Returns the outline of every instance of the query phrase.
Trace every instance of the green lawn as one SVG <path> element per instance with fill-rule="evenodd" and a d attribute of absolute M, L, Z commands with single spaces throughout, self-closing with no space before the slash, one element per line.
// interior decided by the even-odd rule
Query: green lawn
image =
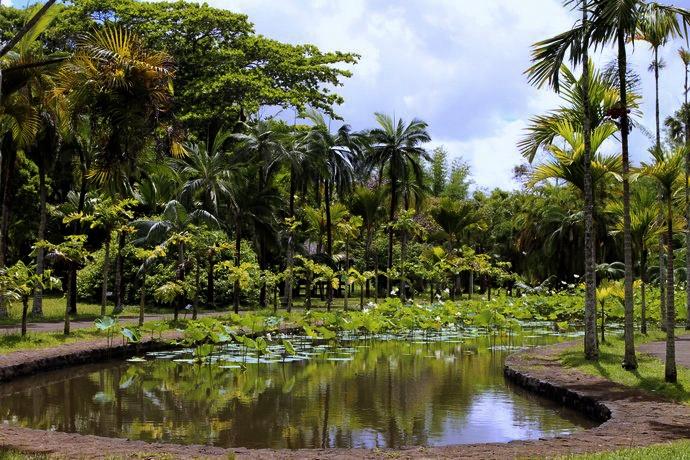
<path fill-rule="evenodd" d="M 655 445 L 643 448 L 636 448 L 624 449 L 615 451 L 592 454 L 576 455 L 560 457 L 563 460 L 645 460 L 690 460 L 690 440 L 684 440 L 671 443 Z"/>
<path fill-rule="evenodd" d="M 58 322 L 64 320 L 65 306 L 66 301 L 64 297 L 46 297 L 43 301 L 43 318 L 35 318 L 29 317 L 29 321 Z M 84 303 L 77 303 L 77 315 L 72 317 L 73 320 L 90 320 L 100 317 L 100 305 Z M 21 320 L 21 304 L 15 302 L 9 308 L 9 317 L 0 320 L 0 324 L 7 325 L 19 324 Z M 138 307 L 127 307 L 121 316 L 138 316 Z M 112 313 L 112 305 L 109 305 L 107 309 L 108 314 Z M 30 310 L 33 303 L 29 303 Z"/>
<path fill-rule="evenodd" d="M 627 386 L 640 388 L 685 404 L 690 404 L 690 370 L 678 365 L 678 382 L 674 384 L 664 382 L 664 363 L 660 360 L 649 355 L 638 353 L 638 369 L 634 371 L 626 371 L 621 366 L 624 349 L 623 337 L 615 336 L 610 336 L 607 343 L 600 347 L 600 358 L 598 362 L 592 362 L 585 360 L 580 347 L 570 349 L 561 354 L 561 361 L 565 366 L 575 368 L 586 373 L 599 376 Z M 653 331 L 647 336 L 636 334 L 635 343 L 640 344 L 646 342 L 664 340 L 665 336 L 662 331 Z M 679 329 L 678 334 L 685 332 Z"/>

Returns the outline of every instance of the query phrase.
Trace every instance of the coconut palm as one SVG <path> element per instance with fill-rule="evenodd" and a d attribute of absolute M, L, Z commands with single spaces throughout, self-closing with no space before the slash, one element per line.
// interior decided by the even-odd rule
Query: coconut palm
<path fill-rule="evenodd" d="M 414 119 L 406 125 L 402 119 L 398 119 L 376 112 L 375 117 L 379 126 L 369 132 L 369 152 L 368 163 L 371 168 L 378 168 L 379 178 L 387 172 L 390 192 L 388 247 L 388 259 L 387 267 L 390 271 L 393 266 L 393 251 L 394 231 L 393 226 L 399 203 L 401 181 L 412 176 L 418 179 L 417 182 L 423 183 L 424 173 L 421 160 L 431 161 L 430 157 L 422 146 L 430 140 L 427 123 L 421 120 Z M 388 278 L 387 291 L 390 292 L 390 278 Z"/>
<path fill-rule="evenodd" d="M 230 137 L 232 133 L 225 131 L 219 131 L 210 146 L 205 143 L 190 144 L 185 146 L 186 154 L 182 157 L 175 160 L 174 164 L 181 178 L 184 182 L 182 186 L 181 199 L 184 203 L 192 203 L 198 198 L 205 209 L 218 216 L 219 200 L 226 191 L 224 187 L 225 181 L 228 177 L 230 166 L 227 154 L 223 149 L 224 144 Z"/>
<path fill-rule="evenodd" d="M 343 125 L 335 132 L 331 132 L 326 120 L 322 114 L 314 110 L 310 110 L 304 113 L 304 117 L 313 123 L 307 135 L 306 140 L 307 149 L 314 160 L 324 184 L 324 199 L 326 219 L 326 253 L 330 261 L 333 257 L 333 232 L 331 214 L 331 206 L 334 193 L 336 192 L 342 195 L 351 187 L 353 179 L 353 171 L 352 162 L 356 152 L 360 149 L 358 136 L 352 134 L 349 125 Z M 330 311 L 333 298 L 333 289 L 331 284 L 327 283 L 327 307 Z"/>
<path fill-rule="evenodd" d="M 684 148 L 678 148 L 669 152 L 654 148 L 651 152 L 655 163 L 648 164 L 642 163 L 642 173 L 654 179 L 658 184 L 662 192 L 665 205 L 666 237 L 667 249 L 666 324 L 666 347 L 665 380 L 669 382 L 677 382 L 677 375 L 675 357 L 675 301 L 673 253 L 673 223 L 674 219 L 673 208 L 673 199 L 677 184 L 681 178 L 681 167 L 684 157 Z"/>

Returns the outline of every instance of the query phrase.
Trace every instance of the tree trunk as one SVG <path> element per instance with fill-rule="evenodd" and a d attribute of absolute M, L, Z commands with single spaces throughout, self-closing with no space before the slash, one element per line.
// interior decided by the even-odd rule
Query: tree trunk
<path fill-rule="evenodd" d="M 8 247 L 8 238 L 10 218 L 13 201 L 12 197 L 14 177 L 16 158 L 16 149 L 10 149 L 2 158 L 2 213 L 0 220 L 0 267 L 5 267 L 7 263 Z"/>
<path fill-rule="evenodd" d="M 85 205 L 87 190 L 87 182 L 86 178 L 88 173 L 89 165 L 82 152 L 80 152 L 81 174 L 82 178 L 80 188 L 79 200 L 77 212 L 83 212 Z M 68 301 L 71 314 L 76 315 L 77 313 L 77 268 L 73 268 L 69 274 L 72 289 L 68 296 Z M 79 222 L 75 220 L 72 225 L 72 234 L 76 234 L 80 231 L 80 226 Z"/>
<path fill-rule="evenodd" d="M 108 288 L 108 282 L 110 263 L 110 253 L 111 233 L 108 227 L 106 238 L 104 244 L 104 260 L 102 270 L 102 282 L 101 305 L 101 311 L 100 313 L 102 317 L 106 315 L 107 296 Z"/>
<path fill-rule="evenodd" d="M 115 297 L 115 306 L 112 314 L 120 314 L 124 308 L 124 294 L 123 271 L 124 260 L 123 256 L 123 252 L 126 241 L 126 235 L 124 231 L 120 231 L 118 234 L 118 244 L 116 257 L 115 278 L 115 285 L 114 289 Z"/>
<path fill-rule="evenodd" d="M 197 320 L 198 310 L 199 299 L 200 287 L 201 287 L 200 282 L 200 267 L 201 263 L 200 257 L 196 257 L 195 278 L 195 292 L 193 302 L 192 320 Z"/>
<path fill-rule="evenodd" d="M 606 343 L 606 335 L 605 331 L 606 317 L 606 312 L 604 308 L 604 302 L 599 302 L 599 306 L 601 309 L 601 343 Z"/>
<path fill-rule="evenodd" d="M 208 258 L 207 286 L 207 305 L 211 308 L 215 307 L 214 268 L 214 255 L 212 251 L 209 251 Z"/>
<path fill-rule="evenodd" d="M 146 279 L 146 273 L 145 268 L 142 272 L 141 277 L 140 301 L 139 316 L 139 321 L 138 323 L 140 327 L 143 326 L 144 322 L 145 309 L 146 295 L 145 283 Z"/>
<path fill-rule="evenodd" d="M 599 355 L 596 337 L 596 248 L 594 242 L 594 195 L 591 168 L 591 126 L 589 96 L 589 63 L 588 52 L 589 42 L 587 33 L 583 41 L 583 86 L 586 92 L 583 96 L 584 106 L 583 129 L 584 133 L 584 195 L 585 207 L 584 212 L 585 226 L 584 230 L 585 272 L 585 303 L 584 326 L 585 331 L 584 342 L 584 355 L 587 360 L 597 360 Z M 588 29 L 587 1 L 583 0 L 583 23 Z M 602 336 L 603 332 L 603 315 L 602 317 Z"/>
<path fill-rule="evenodd" d="M 241 237 L 240 224 L 239 219 L 237 222 L 235 238 L 235 266 L 238 267 L 240 266 L 241 254 Z M 240 292 L 240 287 L 239 280 L 235 280 L 233 287 L 233 309 L 235 314 L 239 314 Z"/>
<path fill-rule="evenodd" d="M 288 313 L 292 311 L 293 295 L 293 285 L 294 281 L 293 276 L 293 272 L 294 262 L 293 258 L 294 248 L 294 237 L 292 228 L 288 228 L 288 233 L 287 256 L 286 260 L 287 264 L 287 274 L 284 284 L 286 308 Z M 289 208 L 289 217 L 294 218 L 295 195 L 296 191 L 296 172 L 293 165 L 290 166 L 290 185 Z"/>
<path fill-rule="evenodd" d="M 63 332 L 66 336 L 70 334 L 70 316 L 71 306 L 69 300 L 66 303 L 64 321 L 64 327 Z M 66 288 L 67 299 L 69 299 L 71 292 L 75 287 L 73 283 L 72 277 L 70 275 L 73 270 L 71 268 L 67 275 L 67 290 Z"/>
<path fill-rule="evenodd" d="M 470 269 L 469 275 L 468 300 L 472 300 L 472 298 L 474 290 L 474 272 Z"/>
<path fill-rule="evenodd" d="M 667 262 L 668 266 L 667 273 L 667 283 L 666 320 L 667 318 L 666 333 L 665 382 L 676 383 L 677 379 L 677 375 L 675 355 L 675 313 L 673 257 L 673 226 L 672 219 L 673 208 L 672 199 L 669 192 L 667 199 L 667 239 L 668 243 L 667 250 Z"/>
<path fill-rule="evenodd" d="M 44 240 L 46 236 L 47 216 L 46 208 L 47 194 L 45 179 L 46 173 L 44 160 L 41 155 L 38 160 L 39 176 L 39 223 L 37 237 L 38 242 Z M 43 300 L 43 287 L 37 286 L 34 292 L 32 316 L 39 318 L 43 316 L 42 302 Z M 38 248 L 36 256 L 36 274 L 42 276 L 45 269 L 45 248 Z"/>
<path fill-rule="evenodd" d="M 667 235 L 663 234 L 659 236 L 659 279 L 660 301 L 660 327 L 665 333 L 666 329 L 666 269 L 664 257 L 666 241 L 665 240 Z M 660 216 L 660 223 L 663 222 L 663 211 L 661 211 L 662 216 Z"/>
<path fill-rule="evenodd" d="M 349 298 L 349 285 L 348 281 L 350 264 L 349 263 L 349 238 L 350 237 L 346 236 L 345 243 L 345 254 L 346 258 L 345 273 L 345 278 L 346 280 L 344 294 L 344 310 L 348 312 L 349 304 L 348 305 Z"/>
<path fill-rule="evenodd" d="M 407 249 L 407 235 L 405 231 L 403 231 L 401 237 L 401 256 L 400 279 L 400 291 L 399 295 L 401 300 L 405 301 L 406 297 L 405 290 L 406 290 L 405 273 L 405 261 Z"/>
<path fill-rule="evenodd" d="M 22 337 L 26 336 L 27 330 L 27 322 L 28 308 L 29 296 L 22 296 L 22 306 L 21 329 L 21 335 Z"/>
<path fill-rule="evenodd" d="M 646 290 L 647 274 L 646 275 L 647 268 L 647 260 L 648 256 L 646 248 L 643 248 L 641 252 L 640 264 L 641 290 L 641 333 L 647 335 L 647 316 Z"/>
<path fill-rule="evenodd" d="M 388 253 L 387 268 L 389 273 L 386 278 L 388 282 L 386 286 L 387 290 L 386 297 L 391 293 L 391 285 L 390 272 L 393 266 L 393 253 L 394 231 L 393 225 L 395 218 L 397 203 L 397 178 L 393 173 L 393 168 L 391 168 L 391 197 L 389 214 L 388 245 Z"/>
<path fill-rule="evenodd" d="M 183 241 L 180 241 L 178 245 L 178 268 L 177 277 L 179 282 L 183 282 L 185 279 L 185 256 L 184 252 L 185 250 Z M 180 294 L 178 302 L 175 302 L 174 315 L 174 321 L 177 322 L 179 315 L 180 309 L 184 308 L 185 297 L 184 294 Z"/>
<path fill-rule="evenodd" d="M 333 262 L 332 243 L 333 245 L 331 214 L 331 189 L 330 178 L 325 180 L 324 196 L 326 217 L 326 229 L 327 235 L 326 251 L 328 256 L 329 262 Z M 333 290 L 332 283 L 328 282 L 326 287 L 327 291 L 327 310 L 330 312 L 333 300 Z"/>
<path fill-rule="evenodd" d="M 685 232 L 686 252 L 686 322 L 685 329 L 690 331 L 690 188 L 688 184 L 690 180 L 690 120 L 684 119 L 684 132 L 686 152 L 685 157 L 685 179 L 684 183 L 685 201 L 685 206 L 686 228 Z M 685 107 L 682 113 L 687 115 L 688 107 L 688 66 L 685 66 L 685 76 L 684 93 Z"/>
<path fill-rule="evenodd" d="M 637 368 L 637 363 L 634 344 L 633 303 L 633 265 L 630 210 L 629 157 L 629 147 L 628 143 L 629 129 L 629 120 L 628 115 L 626 81 L 627 59 L 625 45 L 625 31 L 620 27 L 617 32 L 618 44 L 618 69 L 621 109 L 621 143 L 623 170 L 623 203 L 624 263 L 625 267 L 624 288 L 624 310 L 625 314 L 624 327 L 624 333 L 625 349 L 623 363 L 625 369 L 632 370 Z"/>

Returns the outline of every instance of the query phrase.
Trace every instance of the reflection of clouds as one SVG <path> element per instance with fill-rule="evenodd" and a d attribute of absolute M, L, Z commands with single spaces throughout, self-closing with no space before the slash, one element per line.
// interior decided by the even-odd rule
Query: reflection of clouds
<path fill-rule="evenodd" d="M 515 396 L 499 390 L 489 390 L 477 395 L 466 407 L 449 409 L 447 418 L 443 421 L 442 430 L 429 434 L 429 445 L 436 445 L 501 442 L 516 440 L 535 439 L 546 436 L 570 433 L 573 429 L 569 423 L 559 423 L 551 409 L 543 408 L 535 404 L 525 406 L 524 401 L 515 399 Z M 549 418 L 549 428 L 545 429 L 542 422 L 544 417 Z"/>

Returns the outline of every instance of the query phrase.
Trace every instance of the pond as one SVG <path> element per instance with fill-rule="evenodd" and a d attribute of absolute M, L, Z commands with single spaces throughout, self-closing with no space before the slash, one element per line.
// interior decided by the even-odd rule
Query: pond
<path fill-rule="evenodd" d="M 504 358 L 515 349 L 563 340 L 542 331 L 533 331 L 507 337 L 492 337 L 466 331 L 404 338 L 383 336 L 372 339 L 341 340 L 337 347 L 319 345 L 305 338 L 290 338 L 298 355 L 288 356 L 277 341 L 260 360 L 236 345 L 225 346 L 199 364 L 192 359 L 192 350 L 152 353 L 131 361 L 115 361 L 69 368 L 15 381 L 0 386 L 0 419 L 5 423 L 35 428 L 150 441 L 255 448 L 443 446 L 452 444 L 498 442 L 562 435 L 594 426 L 592 422 L 575 412 L 528 393 L 505 382 L 503 375 Z"/>

